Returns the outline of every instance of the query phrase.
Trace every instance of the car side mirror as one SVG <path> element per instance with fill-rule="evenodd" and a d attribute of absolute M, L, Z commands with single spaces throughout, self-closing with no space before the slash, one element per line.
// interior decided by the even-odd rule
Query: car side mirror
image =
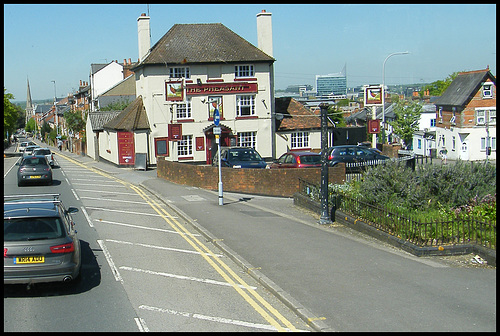
<path fill-rule="evenodd" d="M 67 214 L 79 212 L 79 209 L 75 207 L 69 207 L 66 211 Z"/>

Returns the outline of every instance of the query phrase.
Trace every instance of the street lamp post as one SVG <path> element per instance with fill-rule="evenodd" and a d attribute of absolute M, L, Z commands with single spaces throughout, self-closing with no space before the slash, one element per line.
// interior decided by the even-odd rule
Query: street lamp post
<path fill-rule="evenodd" d="M 382 98 L 382 126 L 385 131 L 385 65 L 388 59 L 393 56 L 398 55 L 410 54 L 408 53 L 410 52 L 406 51 L 404 52 L 397 52 L 389 54 L 385 59 L 383 63 L 383 72 L 382 91 L 383 91 Z M 382 139 L 382 143 L 385 143 L 385 132 L 384 135 Z"/>

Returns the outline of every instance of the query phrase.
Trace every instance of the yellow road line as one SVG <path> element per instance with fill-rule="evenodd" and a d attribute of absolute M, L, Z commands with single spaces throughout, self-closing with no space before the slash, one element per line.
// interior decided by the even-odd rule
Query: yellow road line
<path fill-rule="evenodd" d="M 157 202 L 146 194 L 142 189 L 132 184 L 100 171 L 92 167 L 88 167 L 79 162 L 65 156 L 61 156 L 66 159 L 80 166 L 93 171 L 101 175 L 114 180 L 132 189 L 142 198 L 176 231 L 208 262 L 237 292 L 269 323 L 279 331 L 298 331 L 293 324 L 289 321 L 253 289 L 214 253 L 179 222 L 175 217 L 171 215 Z M 274 315 L 286 328 L 282 327 L 270 314 Z M 249 296 L 241 287 L 245 288 L 255 299 Z M 254 300 L 256 300 L 264 307 L 262 307 Z M 218 266 L 215 261 L 219 264 Z"/>

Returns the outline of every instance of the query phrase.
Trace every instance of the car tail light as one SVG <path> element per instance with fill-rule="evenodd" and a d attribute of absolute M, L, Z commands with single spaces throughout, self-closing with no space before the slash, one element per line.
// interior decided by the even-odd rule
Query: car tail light
<path fill-rule="evenodd" d="M 54 253 L 69 253 L 74 251 L 74 244 L 72 241 L 71 243 L 53 246 L 50 247 L 51 252 Z"/>
<path fill-rule="evenodd" d="M 299 164 L 300 166 L 301 162 L 301 159 L 298 155 L 297 160 L 297 164 Z"/>
<path fill-rule="evenodd" d="M 44 168 L 44 171 L 50 171 L 50 167 L 46 167 L 48 168 Z"/>
<path fill-rule="evenodd" d="M 6 248 L 4 248 L 4 259 L 6 257 L 8 249 Z"/>

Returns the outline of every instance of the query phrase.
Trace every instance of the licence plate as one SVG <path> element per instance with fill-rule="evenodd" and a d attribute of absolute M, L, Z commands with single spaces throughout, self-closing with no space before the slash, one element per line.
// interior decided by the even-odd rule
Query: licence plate
<path fill-rule="evenodd" d="M 30 176 L 31 179 L 36 178 L 34 179 L 41 178 L 41 175 L 34 175 Z"/>
<path fill-rule="evenodd" d="M 44 263 L 44 256 L 29 256 L 25 257 L 15 257 L 14 260 L 14 264 L 27 264 L 40 263 Z"/>

